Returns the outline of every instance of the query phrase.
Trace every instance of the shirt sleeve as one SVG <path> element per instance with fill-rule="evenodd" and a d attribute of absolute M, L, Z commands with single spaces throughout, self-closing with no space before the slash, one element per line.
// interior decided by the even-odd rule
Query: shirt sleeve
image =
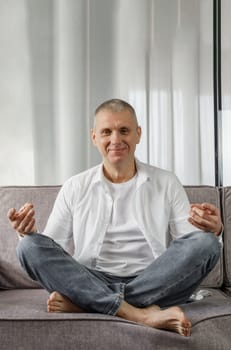
<path fill-rule="evenodd" d="M 174 174 L 174 179 L 170 187 L 170 202 L 171 208 L 169 224 L 170 235 L 175 239 L 179 238 L 186 234 L 196 231 L 201 231 L 201 230 L 192 225 L 188 220 L 189 216 L 190 208 L 190 204 L 186 193 L 183 187 L 175 175 Z"/>
<path fill-rule="evenodd" d="M 59 192 L 56 199 L 51 213 L 48 219 L 48 221 L 43 233 L 53 239 L 59 244 L 67 251 L 71 254 L 75 253 L 74 252 L 73 229 L 72 201 L 73 192 L 72 190 L 70 181 L 67 181 L 63 186 Z"/>

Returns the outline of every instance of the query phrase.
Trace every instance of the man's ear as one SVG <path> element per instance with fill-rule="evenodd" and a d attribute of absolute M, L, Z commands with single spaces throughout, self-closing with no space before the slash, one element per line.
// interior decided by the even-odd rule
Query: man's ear
<path fill-rule="evenodd" d="M 137 131 L 136 129 L 137 133 L 137 142 L 135 143 L 139 144 L 141 138 L 142 132 L 142 130 L 140 126 L 137 126 Z"/>
<path fill-rule="evenodd" d="M 91 139 L 94 146 L 96 146 L 96 134 L 94 128 L 92 128 L 91 131 Z"/>

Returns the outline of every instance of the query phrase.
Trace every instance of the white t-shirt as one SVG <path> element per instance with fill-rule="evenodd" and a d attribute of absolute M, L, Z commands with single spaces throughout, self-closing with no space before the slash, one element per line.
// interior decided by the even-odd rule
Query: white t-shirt
<path fill-rule="evenodd" d="M 139 227 L 134 217 L 134 213 L 132 209 L 132 203 L 134 199 L 136 191 L 136 185 L 137 175 L 128 181 L 123 183 L 112 183 L 105 179 L 113 200 L 113 206 L 110 220 L 98 258 L 96 260 L 96 269 L 107 273 L 119 276 L 135 276 L 145 269 L 154 259 L 152 250 Z"/>

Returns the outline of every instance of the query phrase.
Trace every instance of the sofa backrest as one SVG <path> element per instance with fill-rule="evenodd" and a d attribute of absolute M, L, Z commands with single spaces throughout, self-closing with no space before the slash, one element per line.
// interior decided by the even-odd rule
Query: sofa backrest
<path fill-rule="evenodd" d="M 42 231 L 45 225 L 52 208 L 55 199 L 60 188 L 60 186 L 23 186 L 15 187 L 0 187 L 0 198 L 1 202 L 0 211 L 0 289 L 29 288 L 37 288 L 40 286 L 30 279 L 20 266 L 15 253 L 18 240 L 18 235 L 11 227 L 6 216 L 9 208 L 14 207 L 18 210 L 25 202 L 30 202 L 34 204 L 36 215 L 36 220 L 39 231 Z M 185 186 L 190 202 L 211 202 L 220 208 L 219 191 L 217 188 L 206 186 Z M 203 286 L 210 287 L 221 287 L 223 280 L 223 270 L 222 257 L 215 268 L 203 282 Z M 231 260 L 230 258 L 226 271 L 226 276 L 227 282 L 231 284 Z M 230 202 L 230 209 L 231 207 L 231 188 L 229 192 L 224 192 Z M 231 243 L 226 236 L 226 241 L 229 247 Z M 230 226 L 231 224 L 231 220 L 230 221 L 225 225 Z"/>
<path fill-rule="evenodd" d="M 226 292 L 231 295 L 231 187 L 225 187 L 221 189 L 221 194 L 222 212 L 224 228 L 224 238 L 223 236 L 224 242 L 224 285 L 223 287 Z"/>
<path fill-rule="evenodd" d="M 200 203 L 207 202 L 213 204 L 220 209 L 221 209 L 220 197 L 220 192 L 218 188 L 217 187 L 207 186 L 185 186 L 185 189 L 189 199 L 190 203 Z M 207 287 L 213 287 L 217 288 L 222 286 L 223 282 L 223 252 L 218 262 L 215 267 L 210 273 L 204 280 L 202 283 L 202 286 Z"/>
<path fill-rule="evenodd" d="M 0 203 L 1 201 L 0 210 L 0 289 L 29 288 L 34 288 L 39 287 L 38 284 L 31 280 L 23 270 L 18 261 L 16 255 L 16 248 L 18 241 L 18 234 L 12 229 L 7 217 L 7 212 L 12 206 L 18 210 L 24 203 L 29 202 L 33 203 L 36 213 L 36 218 L 38 230 L 43 230 L 60 187 L 58 186 L 34 186 L 30 187 L 24 186 L 19 187 L 0 187 Z"/>

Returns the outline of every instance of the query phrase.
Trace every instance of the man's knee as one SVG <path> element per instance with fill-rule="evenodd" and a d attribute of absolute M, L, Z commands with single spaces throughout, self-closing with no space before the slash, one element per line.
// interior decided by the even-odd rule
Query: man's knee
<path fill-rule="evenodd" d="M 221 245 L 218 238 L 212 233 L 208 232 L 204 232 L 198 231 L 199 232 L 195 232 L 192 236 L 192 250 L 193 248 L 195 254 L 201 255 L 202 258 L 209 257 L 216 263 L 220 256 L 221 252 Z"/>
<path fill-rule="evenodd" d="M 214 251 L 214 253 L 219 253 L 220 249 L 220 244 L 219 240 L 213 233 L 209 232 L 208 232 L 199 231 L 194 233 L 195 239 L 199 240 L 198 241 L 198 245 L 202 248 L 200 249 L 207 249 L 210 251 Z"/>
<path fill-rule="evenodd" d="M 21 259 L 28 250 L 31 244 L 31 235 L 26 235 L 21 239 L 19 240 L 16 250 L 18 258 L 19 258 L 20 261 Z"/>
<path fill-rule="evenodd" d="M 34 233 L 26 235 L 19 241 L 16 251 L 19 259 L 21 263 L 25 258 L 34 257 L 34 259 L 38 253 L 39 255 L 39 252 L 40 248 L 50 244 L 50 238 L 40 234 Z"/>

